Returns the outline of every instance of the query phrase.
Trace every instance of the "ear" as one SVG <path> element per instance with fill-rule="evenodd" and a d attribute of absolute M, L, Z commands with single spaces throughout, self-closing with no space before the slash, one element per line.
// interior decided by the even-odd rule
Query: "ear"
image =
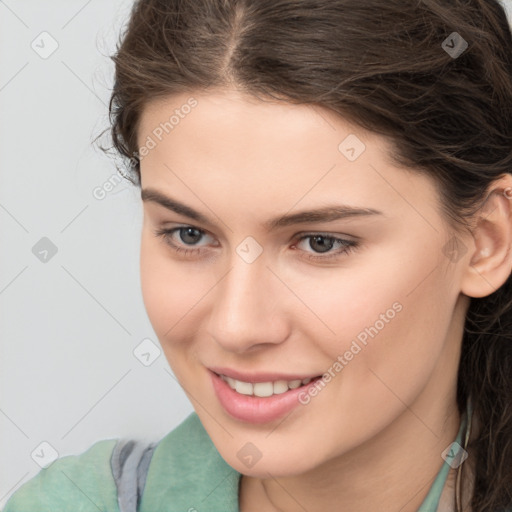
<path fill-rule="evenodd" d="M 499 180 L 493 182 L 487 199 L 475 216 L 472 232 L 474 248 L 461 280 L 461 290 L 465 295 L 476 298 L 490 295 L 503 285 L 512 273 L 512 174 L 507 174 Z"/>

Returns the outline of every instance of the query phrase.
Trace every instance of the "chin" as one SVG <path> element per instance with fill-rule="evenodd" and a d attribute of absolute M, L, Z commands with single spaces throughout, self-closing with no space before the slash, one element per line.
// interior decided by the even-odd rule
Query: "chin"
<path fill-rule="evenodd" d="M 262 450 L 261 458 L 250 467 L 238 458 L 239 444 L 244 445 L 245 443 L 236 442 L 237 449 L 233 451 L 234 442 L 228 446 L 226 450 L 221 451 L 217 448 L 219 452 L 227 464 L 240 473 L 247 476 L 259 478 L 280 477 L 290 477 L 302 474 L 312 470 L 318 465 L 322 465 L 322 460 L 313 458 L 303 450 L 297 449 L 297 446 L 303 445 L 299 442 L 295 443 L 291 442 L 287 449 L 279 452 L 280 453 L 272 452 L 270 447 L 264 448 Z"/>

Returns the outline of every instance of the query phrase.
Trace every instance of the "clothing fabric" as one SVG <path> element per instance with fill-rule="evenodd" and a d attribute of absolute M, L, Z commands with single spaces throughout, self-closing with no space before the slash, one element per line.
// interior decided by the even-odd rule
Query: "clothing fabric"
<path fill-rule="evenodd" d="M 99 441 L 81 454 L 62 457 L 20 487 L 11 497 L 2 512 L 99 512 L 239 512 L 238 497 L 240 474 L 228 465 L 220 455 L 194 412 L 157 443 L 145 443 L 124 439 L 111 439 Z M 445 460 L 418 512 L 435 512 L 451 465 Z M 462 447 L 469 410 L 462 415 L 460 428 L 455 440 Z"/>
<path fill-rule="evenodd" d="M 157 444 L 153 443 L 147 444 L 138 440 L 120 439 L 117 443 L 112 452 L 111 461 L 112 472 L 118 493 L 118 503 L 120 512 L 137 512 L 142 496 L 149 467 L 150 461 Z"/>

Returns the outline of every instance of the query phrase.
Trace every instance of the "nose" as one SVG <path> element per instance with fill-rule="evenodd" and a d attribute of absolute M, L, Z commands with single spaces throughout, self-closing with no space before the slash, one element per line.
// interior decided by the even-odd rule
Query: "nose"
<path fill-rule="evenodd" d="M 254 350 L 262 347 L 281 343 L 289 336 L 289 328 L 288 319 L 285 311 L 287 299 L 284 295 L 286 288 L 267 267 L 267 263 L 262 255 L 251 263 L 247 263 L 235 253 L 230 261 L 231 265 L 227 273 L 216 286 L 211 297 L 211 305 L 208 332 L 217 343 L 226 351 L 237 353 L 241 353 Z"/>

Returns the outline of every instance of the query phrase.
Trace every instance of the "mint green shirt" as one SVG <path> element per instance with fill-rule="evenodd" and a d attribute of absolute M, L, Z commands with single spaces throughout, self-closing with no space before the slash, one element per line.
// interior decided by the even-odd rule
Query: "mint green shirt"
<path fill-rule="evenodd" d="M 143 512 L 238 512 L 238 488 L 241 475 L 223 460 L 194 412 L 159 442 L 153 453 L 139 510 Z M 19 488 L 8 501 L 2 512 L 119 512 L 116 485 L 111 471 L 110 458 L 117 439 L 100 440 L 82 454 L 65 456 L 57 460 Z M 450 468 L 445 460 L 418 512 L 435 512 Z M 461 425 L 455 441 L 462 446 L 467 416 L 467 411 L 462 417 Z"/>

